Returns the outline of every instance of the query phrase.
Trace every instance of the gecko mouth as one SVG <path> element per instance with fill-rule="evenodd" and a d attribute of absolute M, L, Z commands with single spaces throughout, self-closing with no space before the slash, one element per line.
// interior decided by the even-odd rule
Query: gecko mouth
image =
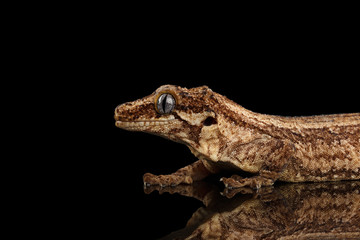
<path fill-rule="evenodd" d="M 152 126 L 156 126 L 165 125 L 172 121 L 173 120 L 157 120 L 151 121 L 147 120 L 145 121 L 116 121 L 116 126 L 119 127 L 124 128 L 122 127 L 128 128 L 135 127 Z"/>
<path fill-rule="evenodd" d="M 117 120 L 115 123 L 116 127 L 123 128 L 136 128 L 141 127 L 156 126 L 160 126 L 168 124 L 172 122 L 176 118 L 170 117 L 169 119 L 149 120 L 139 120 L 131 121 L 121 120 L 117 119 Z"/>

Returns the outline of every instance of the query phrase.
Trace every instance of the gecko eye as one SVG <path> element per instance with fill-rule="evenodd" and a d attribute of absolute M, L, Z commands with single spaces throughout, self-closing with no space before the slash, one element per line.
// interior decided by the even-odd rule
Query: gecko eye
<path fill-rule="evenodd" d="M 173 111 L 176 102 L 174 97 L 170 94 L 169 93 L 165 93 L 161 95 L 157 98 L 156 106 L 156 110 L 160 113 L 163 114 L 167 114 Z"/>

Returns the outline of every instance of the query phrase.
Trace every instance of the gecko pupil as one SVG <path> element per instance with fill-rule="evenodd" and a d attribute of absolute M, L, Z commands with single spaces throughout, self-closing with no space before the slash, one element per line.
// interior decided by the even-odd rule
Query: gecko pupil
<path fill-rule="evenodd" d="M 158 98 L 157 106 L 157 110 L 158 108 L 159 113 L 163 114 L 167 114 L 171 112 L 174 109 L 175 105 L 175 101 L 174 97 L 171 94 L 165 93 Z"/>
<path fill-rule="evenodd" d="M 165 100 L 162 101 L 162 108 L 163 110 L 166 109 L 166 104 L 168 96 L 165 96 Z M 165 111 L 164 110 L 164 112 L 165 112 Z"/>

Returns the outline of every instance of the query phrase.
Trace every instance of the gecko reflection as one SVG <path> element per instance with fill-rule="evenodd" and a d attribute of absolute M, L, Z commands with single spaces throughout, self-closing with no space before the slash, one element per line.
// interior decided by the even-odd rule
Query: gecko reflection
<path fill-rule="evenodd" d="M 153 191 L 176 193 L 201 200 L 205 206 L 197 210 L 187 224 L 185 228 L 172 233 L 162 239 L 360 239 L 360 181 L 351 181 L 347 182 L 309 183 L 280 185 L 275 188 L 263 188 L 260 192 L 249 194 L 234 194 L 239 192 L 246 193 L 252 193 L 252 189 L 238 189 L 234 192 L 226 192 L 221 197 L 217 188 L 202 182 L 192 185 L 183 185 L 165 188 L 155 187 L 146 188 L 144 192 L 149 193 Z"/>

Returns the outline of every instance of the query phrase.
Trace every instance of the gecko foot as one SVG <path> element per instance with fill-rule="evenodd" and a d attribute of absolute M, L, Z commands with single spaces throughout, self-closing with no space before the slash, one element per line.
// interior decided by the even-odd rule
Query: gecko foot
<path fill-rule="evenodd" d="M 150 173 L 147 173 L 143 175 L 144 186 L 158 185 L 162 187 L 169 186 L 176 186 L 182 183 L 189 184 L 191 184 L 193 181 L 191 177 L 189 176 L 178 175 L 174 174 L 166 175 L 154 175 Z"/>
<path fill-rule="evenodd" d="M 231 188 L 229 189 L 236 188 L 249 187 L 254 189 L 258 189 L 262 186 L 269 186 L 273 185 L 273 180 L 269 179 L 259 176 L 257 176 L 249 178 L 243 178 L 239 176 L 235 175 L 234 175 L 229 178 L 226 178 L 224 177 L 220 179 L 224 184 L 226 188 Z"/>

